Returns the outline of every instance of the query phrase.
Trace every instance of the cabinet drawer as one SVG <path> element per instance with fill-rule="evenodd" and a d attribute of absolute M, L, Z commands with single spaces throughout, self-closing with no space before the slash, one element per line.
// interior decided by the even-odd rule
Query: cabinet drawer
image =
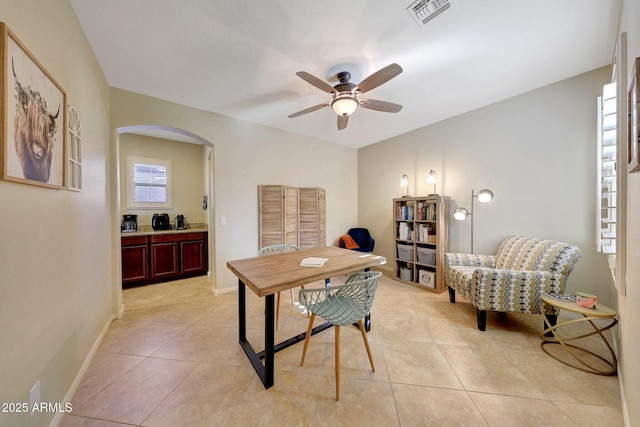
<path fill-rule="evenodd" d="M 128 246 L 133 246 L 146 245 L 147 243 L 147 236 L 129 236 L 127 237 L 121 237 L 121 246 L 125 247 Z"/>
<path fill-rule="evenodd" d="M 197 240 L 204 240 L 204 232 L 198 233 L 188 233 L 168 234 L 156 235 L 150 236 L 152 245 L 154 243 L 164 243 L 177 242 Z"/>

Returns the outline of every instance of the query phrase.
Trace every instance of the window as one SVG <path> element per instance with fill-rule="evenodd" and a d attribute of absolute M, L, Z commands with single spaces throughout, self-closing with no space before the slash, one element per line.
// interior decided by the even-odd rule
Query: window
<path fill-rule="evenodd" d="M 128 179 L 128 187 L 127 208 L 173 208 L 172 175 L 172 165 L 171 160 L 167 160 L 129 156 L 127 157 Z"/>
<path fill-rule="evenodd" d="M 73 106 L 69 106 L 67 116 L 67 131 L 68 135 L 67 144 L 68 161 L 67 168 L 67 189 L 75 191 L 82 191 L 82 139 L 81 124 L 77 110 Z"/>
<path fill-rule="evenodd" d="M 599 193 L 597 200 L 598 207 L 597 212 L 597 250 L 606 254 L 616 254 L 616 169 L 617 149 L 616 145 L 617 125 L 617 117 L 616 82 L 603 86 L 603 95 L 598 98 L 598 180 Z"/>

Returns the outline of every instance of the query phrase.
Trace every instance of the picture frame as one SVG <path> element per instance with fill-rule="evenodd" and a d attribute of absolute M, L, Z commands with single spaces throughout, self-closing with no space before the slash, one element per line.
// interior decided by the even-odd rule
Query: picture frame
<path fill-rule="evenodd" d="M 636 172 L 640 170 L 639 152 L 640 150 L 640 124 L 638 118 L 638 103 L 640 100 L 639 88 L 640 80 L 640 57 L 635 59 L 630 80 L 628 94 L 628 135 L 627 139 L 628 149 L 628 173 Z"/>
<path fill-rule="evenodd" d="M 0 100 L 0 122 L 2 133 L 0 140 L 0 177 L 5 180 L 56 189 L 65 189 L 65 179 L 67 124 L 66 92 L 54 78 L 5 24 L 0 21 Z"/>

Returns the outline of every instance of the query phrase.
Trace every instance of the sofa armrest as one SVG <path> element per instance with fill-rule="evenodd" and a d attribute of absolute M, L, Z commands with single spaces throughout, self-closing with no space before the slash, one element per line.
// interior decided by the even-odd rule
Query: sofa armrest
<path fill-rule="evenodd" d="M 466 266 L 487 267 L 491 268 L 495 267 L 495 263 L 496 257 L 493 255 L 479 255 L 475 254 L 455 253 L 445 253 L 444 258 L 445 266 Z"/>

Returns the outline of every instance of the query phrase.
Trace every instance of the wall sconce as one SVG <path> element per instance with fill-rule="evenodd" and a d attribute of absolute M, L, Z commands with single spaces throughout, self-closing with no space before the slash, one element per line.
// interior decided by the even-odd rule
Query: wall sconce
<path fill-rule="evenodd" d="M 436 188 L 436 181 L 437 183 L 436 177 L 436 173 L 434 170 L 430 170 L 428 175 L 426 179 L 426 183 L 428 184 L 432 184 L 433 186 L 433 193 L 429 195 L 437 195 Z"/>
<path fill-rule="evenodd" d="M 408 176 L 407 174 L 403 174 L 403 175 L 400 182 L 400 186 L 402 187 L 406 187 L 406 192 L 407 190 L 406 196 L 402 196 L 405 197 L 409 197 L 409 191 L 408 187 L 409 185 Z"/>
<path fill-rule="evenodd" d="M 471 206 L 471 211 L 469 211 L 465 208 L 460 207 L 455 210 L 453 215 L 455 219 L 461 221 L 467 218 L 467 216 L 471 216 L 471 253 L 474 254 L 474 244 L 473 246 L 474 238 L 474 233 L 473 229 L 474 223 L 473 213 L 474 209 L 474 198 L 477 198 L 479 203 L 488 203 L 493 199 L 494 195 L 492 191 L 487 189 L 483 189 L 476 194 L 472 189 Z"/>

